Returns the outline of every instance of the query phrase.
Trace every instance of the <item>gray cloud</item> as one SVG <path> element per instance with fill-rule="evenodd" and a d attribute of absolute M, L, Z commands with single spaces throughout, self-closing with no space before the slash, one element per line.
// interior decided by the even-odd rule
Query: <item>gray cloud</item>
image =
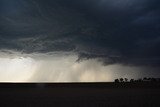
<path fill-rule="evenodd" d="M 57 51 L 66 52 L 76 52 L 79 56 L 78 61 L 85 59 L 94 59 L 96 58 L 104 62 L 105 65 L 112 64 L 118 64 L 139 65 L 143 65 L 158 66 L 160 63 L 160 53 L 159 49 L 160 45 L 159 37 L 160 33 L 160 17 L 159 13 L 160 11 L 159 4 L 159 0 L 140 0 L 84 0 L 79 1 L 71 0 L 46 0 L 45 2 L 42 0 L 14 0 L 14 2 L 2 0 L 0 2 L 0 49 L 15 50 L 27 53 L 32 53 L 36 52 L 41 53 L 45 53 Z"/>

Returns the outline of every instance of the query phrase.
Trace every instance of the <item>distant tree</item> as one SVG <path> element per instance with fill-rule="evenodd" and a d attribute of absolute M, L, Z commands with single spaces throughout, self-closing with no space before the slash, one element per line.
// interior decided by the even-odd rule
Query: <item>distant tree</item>
<path fill-rule="evenodd" d="M 144 76 L 143 81 L 147 81 L 147 77 L 145 77 Z"/>
<path fill-rule="evenodd" d="M 130 82 L 134 82 L 135 80 L 134 79 L 130 79 Z"/>
<path fill-rule="evenodd" d="M 147 78 L 148 81 L 151 81 L 151 78 Z"/>
<path fill-rule="evenodd" d="M 127 78 L 123 79 L 126 81 L 124 82 L 128 82 L 128 79 Z"/>
<path fill-rule="evenodd" d="M 158 81 L 154 78 L 151 78 L 151 82 L 156 82 Z"/>
<path fill-rule="evenodd" d="M 119 83 L 120 82 L 119 79 L 115 79 L 115 83 Z"/>
<path fill-rule="evenodd" d="M 118 79 L 121 81 L 119 82 L 124 82 L 124 79 L 122 78 Z"/>
<path fill-rule="evenodd" d="M 143 82 L 143 80 L 142 79 L 138 79 L 137 82 Z"/>

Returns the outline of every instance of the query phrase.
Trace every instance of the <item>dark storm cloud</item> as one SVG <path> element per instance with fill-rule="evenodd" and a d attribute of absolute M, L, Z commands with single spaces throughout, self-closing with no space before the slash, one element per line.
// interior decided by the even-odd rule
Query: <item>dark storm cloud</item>
<path fill-rule="evenodd" d="M 118 63 L 136 65 L 156 65 L 156 66 L 160 64 L 160 30 L 159 32 L 160 26 L 160 1 L 158 0 L 101 0 L 44 0 L 0 0 L 0 49 L 9 49 L 27 52 L 27 53 L 38 52 L 63 51 L 71 51 L 76 52 L 79 56 L 78 61 L 85 59 L 97 58 L 105 64 L 111 64 Z"/>

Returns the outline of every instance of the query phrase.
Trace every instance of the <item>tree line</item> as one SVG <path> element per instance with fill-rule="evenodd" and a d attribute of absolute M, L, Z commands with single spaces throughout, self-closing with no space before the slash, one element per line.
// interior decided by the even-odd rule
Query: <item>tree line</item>
<path fill-rule="evenodd" d="M 130 79 L 130 80 L 127 78 L 123 78 L 115 79 L 114 83 L 115 81 L 116 83 L 125 82 L 160 82 L 160 78 L 150 78 L 144 77 L 142 80 L 141 78 L 136 80 L 134 79 Z"/>

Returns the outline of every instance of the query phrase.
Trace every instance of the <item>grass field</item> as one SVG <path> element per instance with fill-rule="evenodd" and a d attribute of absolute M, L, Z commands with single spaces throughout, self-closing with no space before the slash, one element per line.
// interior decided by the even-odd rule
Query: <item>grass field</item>
<path fill-rule="evenodd" d="M 51 84 L 53 83 L 48 84 L 44 83 L 19 83 L 21 84 L 15 83 L 1 83 L 0 86 L 0 107 L 7 107 L 5 106 L 14 107 L 18 106 L 25 107 L 160 107 L 160 83 L 57 83 Z"/>

